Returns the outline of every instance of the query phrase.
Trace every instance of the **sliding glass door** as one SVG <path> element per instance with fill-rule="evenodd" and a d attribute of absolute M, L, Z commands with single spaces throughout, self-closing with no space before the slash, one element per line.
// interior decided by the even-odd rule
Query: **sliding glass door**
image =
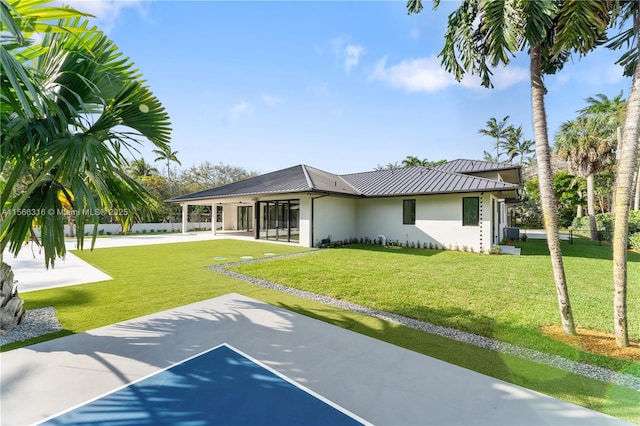
<path fill-rule="evenodd" d="M 259 214 L 258 223 L 259 227 L 258 238 L 280 241 L 295 242 L 299 242 L 299 200 L 280 200 L 276 201 L 262 201 L 258 202 L 258 210 Z"/>
<path fill-rule="evenodd" d="M 237 211 L 237 231 L 253 231 L 253 206 L 238 206 Z"/>

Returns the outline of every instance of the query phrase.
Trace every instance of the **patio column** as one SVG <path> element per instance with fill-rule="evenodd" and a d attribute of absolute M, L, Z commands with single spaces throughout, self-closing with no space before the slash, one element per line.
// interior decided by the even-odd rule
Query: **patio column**
<path fill-rule="evenodd" d="M 211 221 L 212 231 L 212 235 L 216 236 L 216 231 L 217 225 L 216 227 L 217 213 L 217 207 L 215 203 L 212 204 L 211 215 Z"/>
<path fill-rule="evenodd" d="M 188 230 L 188 204 L 184 203 L 183 205 L 182 203 L 182 234 L 186 234 Z"/>

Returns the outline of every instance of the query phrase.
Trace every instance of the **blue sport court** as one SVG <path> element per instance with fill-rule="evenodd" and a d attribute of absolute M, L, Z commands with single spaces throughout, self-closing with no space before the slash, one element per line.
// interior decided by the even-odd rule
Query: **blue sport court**
<path fill-rule="evenodd" d="M 328 400 L 297 384 L 227 344 L 223 344 L 214 348 L 75 408 L 40 423 L 47 425 L 185 425 L 191 426 L 206 425 L 357 425 L 369 423 Z"/>

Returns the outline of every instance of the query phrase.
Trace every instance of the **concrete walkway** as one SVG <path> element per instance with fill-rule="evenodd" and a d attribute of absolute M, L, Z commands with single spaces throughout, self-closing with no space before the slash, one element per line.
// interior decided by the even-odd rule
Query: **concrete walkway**
<path fill-rule="evenodd" d="M 36 423 L 222 343 L 227 343 L 373 424 L 390 425 L 623 425 L 620 420 L 571 404 L 368 337 L 236 294 L 221 297 L 1 354 L 0 397 L 2 408 L 0 423 L 6 426 Z"/>

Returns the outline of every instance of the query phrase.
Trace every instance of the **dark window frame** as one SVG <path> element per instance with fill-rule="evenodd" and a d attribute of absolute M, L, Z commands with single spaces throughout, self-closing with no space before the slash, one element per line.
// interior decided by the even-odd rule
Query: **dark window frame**
<path fill-rule="evenodd" d="M 462 226 L 479 226 L 480 208 L 480 197 L 463 197 L 462 208 Z M 468 210 L 473 207 L 475 211 L 471 212 Z"/>
<path fill-rule="evenodd" d="M 416 217 L 416 199 L 403 199 L 403 225 L 415 225 Z"/>

